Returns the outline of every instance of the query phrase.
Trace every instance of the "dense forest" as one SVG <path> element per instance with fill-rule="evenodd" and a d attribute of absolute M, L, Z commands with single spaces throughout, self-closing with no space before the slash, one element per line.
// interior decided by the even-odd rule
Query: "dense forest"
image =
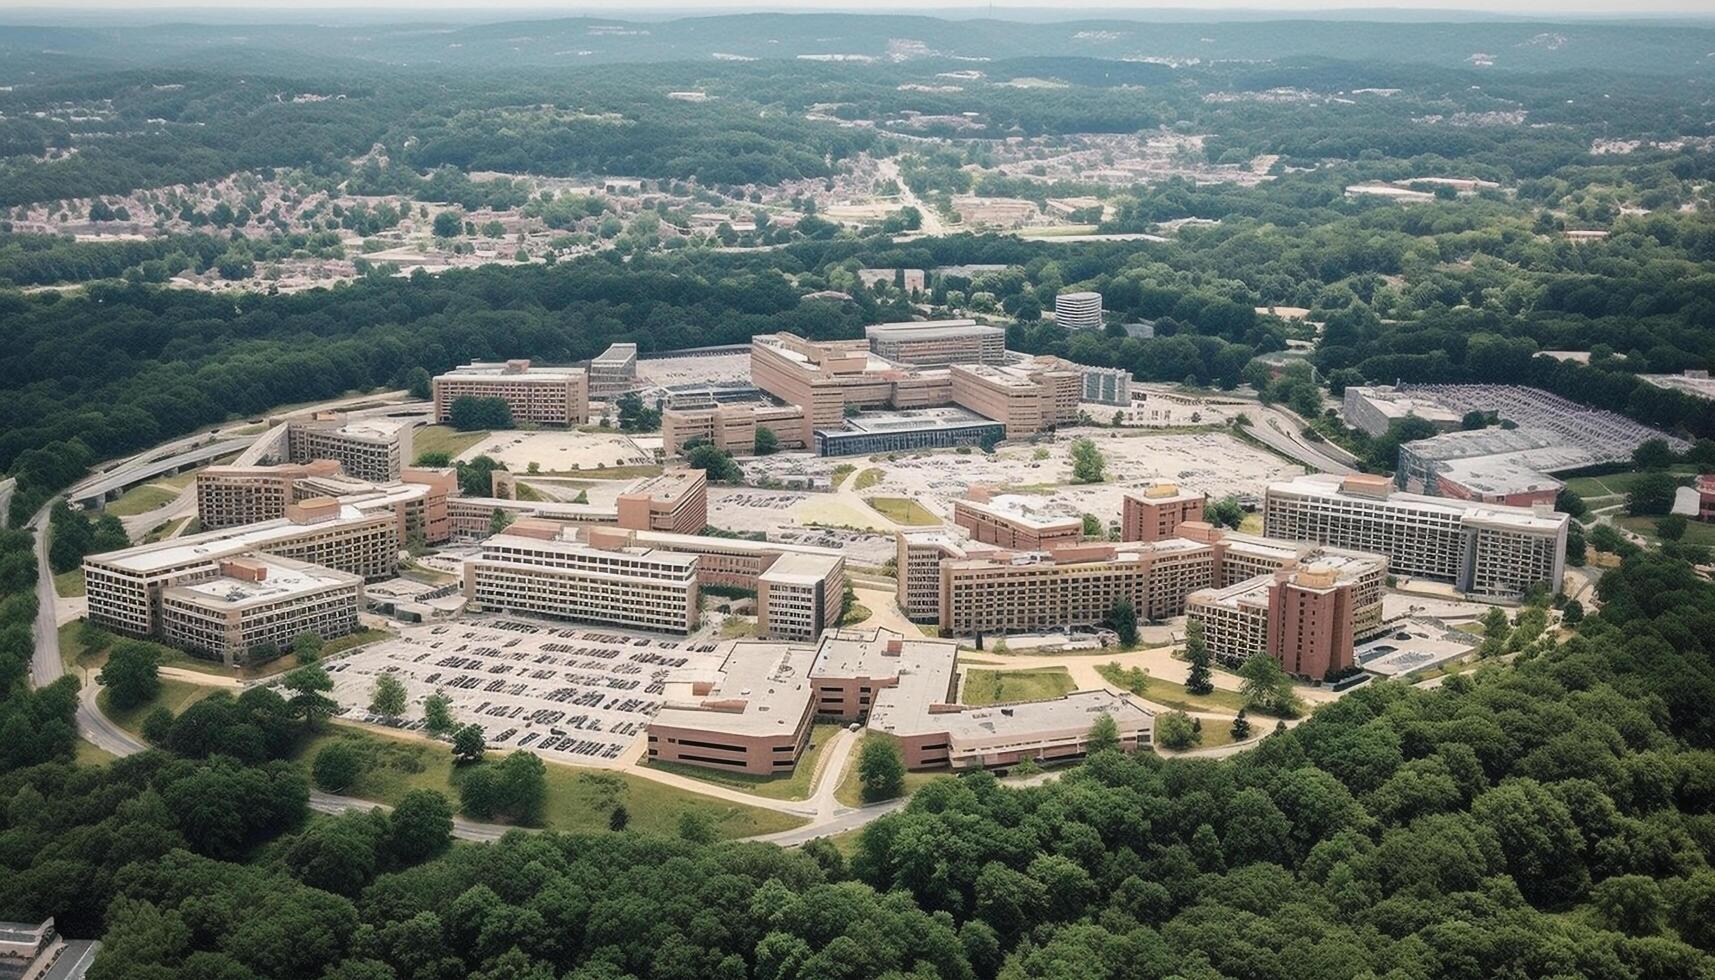
<path fill-rule="evenodd" d="M 68 932 L 105 937 L 92 977 L 586 978 L 1099 977 L 1592 977 L 1639 980 L 1715 977 L 1715 730 L 1706 707 L 1715 696 L 1715 588 L 1672 554 L 1636 554 L 1600 581 L 1601 608 L 1569 638 L 1533 640 L 1513 664 L 1493 664 L 1428 691 L 1384 682 L 1356 692 L 1233 760 L 1174 761 L 1104 752 L 1036 789 L 1005 789 L 986 773 L 939 780 L 918 791 L 904 811 L 872 823 L 847 854 L 824 842 L 793 852 L 757 844 L 714 844 L 625 833 L 591 836 L 516 833 L 495 844 L 446 846 L 446 803 L 424 798 L 392 814 L 305 817 L 305 774 L 283 761 L 244 765 L 220 752 L 235 731 L 96 768 L 72 766 L 62 745 L 46 761 L 0 756 L 0 918 L 57 917 Z M 256 690 L 207 709 L 186 731 L 212 736 L 211 724 L 247 726 L 262 757 L 284 712 Z"/>

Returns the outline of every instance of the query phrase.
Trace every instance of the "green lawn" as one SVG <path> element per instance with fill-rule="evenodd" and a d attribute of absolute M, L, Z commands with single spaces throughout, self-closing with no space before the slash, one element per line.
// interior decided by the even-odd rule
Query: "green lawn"
<path fill-rule="evenodd" d="M 83 739 L 78 740 L 75 750 L 74 761 L 81 766 L 98 766 L 107 765 L 118 757 Z"/>
<path fill-rule="evenodd" d="M 1568 487 L 1589 502 L 1604 497 L 1619 497 L 1629 493 L 1637 481 L 1646 474 L 1639 472 L 1626 472 L 1599 476 L 1574 477 L 1566 481 Z M 1676 465 L 1668 471 L 1682 482 L 1685 478 L 1696 475 L 1696 467 L 1685 465 Z"/>
<path fill-rule="evenodd" d="M 219 661 L 197 657 L 179 649 L 150 641 L 124 637 L 129 642 L 143 643 L 155 648 L 161 666 L 190 671 L 223 678 L 253 679 L 272 676 L 297 667 L 297 659 L 288 653 L 256 668 L 233 669 Z M 93 649 L 86 649 L 80 620 L 62 626 L 59 630 L 61 657 L 67 671 L 75 673 L 82 669 L 98 672 L 106 662 L 108 646 L 122 638 L 104 632 L 99 635 L 100 645 Z M 322 650 L 324 658 L 366 643 L 395 636 L 393 632 L 380 629 L 368 629 L 329 641 Z"/>
<path fill-rule="evenodd" d="M 121 517 L 134 516 L 154 510 L 172 501 L 178 494 L 177 490 L 167 488 L 151 483 L 144 483 L 127 491 L 118 498 L 104 505 L 106 513 Z"/>
<path fill-rule="evenodd" d="M 863 805 L 858 766 L 862 745 L 862 739 L 873 738 L 891 738 L 891 736 L 872 731 L 865 731 L 851 753 L 848 765 L 835 791 L 836 800 L 844 805 L 853 807 Z M 944 770 L 930 771 L 907 771 L 904 781 L 904 795 L 908 796 L 929 782 L 949 774 Z"/>
<path fill-rule="evenodd" d="M 640 777 L 622 773 L 579 768 L 548 762 L 548 799 L 545 828 L 571 832 L 607 831 L 613 805 L 623 802 L 631 818 L 627 829 L 666 835 L 676 835 L 681 815 L 690 810 L 706 814 L 722 837 L 736 838 L 776 832 L 799 826 L 803 821 L 788 814 L 711 799 Z M 372 764 L 346 794 L 393 805 L 413 788 L 438 790 L 456 803 L 459 774 L 453 765 L 450 750 L 444 743 L 399 737 L 336 722 L 301 744 L 296 757 L 310 763 L 319 749 L 337 739 L 354 739 Z"/>
<path fill-rule="evenodd" d="M 83 570 L 79 567 L 54 576 L 54 586 L 56 594 L 61 597 L 80 597 L 86 594 Z"/>
<path fill-rule="evenodd" d="M 836 466 L 831 472 L 830 477 L 832 485 L 836 487 L 840 485 L 856 468 L 855 464 L 843 463 Z"/>
<path fill-rule="evenodd" d="M 803 800 L 809 797 L 816 767 L 827 745 L 844 726 L 837 723 L 820 723 L 813 726 L 810 746 L 790 774 L 767 776 L 717 770 L 706 767 L 659 761 L 645 761 L 647 767 L 689 777 L 763 797 L 782 800 Z"/>
<path fill-rule="evenodd" d="M 153 543 L 170 538 L 192 518 L 176 518 L 162 523 L 149 530 L 139 543 Z"/>
<path fill-rule="evenodd" d="M 416 457 L 426 453 L 445 452 L 450 457 L 455 457 L 489 435 L 485 430 L 462 432 L 454 429 L 449 425 L 431 425 L 417 428 L 412 434 L 412 450 Z"/>
<path fill-rule="evenodd" d="M 860 491 L 877 485 L 884 476 L 884 471 L 878 467 L 871 467 L 861 471 L 853 481 L 851 489 Z"/>
<path fill-rule="evenodd" d="M 1711 523 L 1692 520 L 1687 522 L 1687 528 L 1684 536 L 1680 539 L 1681 543 L 1715 548 L 1715 523 Z M 1641 535 L 1653 543 L 1660 543 L 1655 528 L 1656 517 L 1616 517 L 1615 522 L 1626 529 Z"/>
<path fill-rule="evenodd" d="M 1003 671 L 997 670 L 975 669 L 966 672 L 960 699 L 962 703 L 970 705 L 984 705 L 1009 702 L 1052 699 L 1071 692 L 1076 687 L 1064 667 Z"/>
<path fill-rule="evenodd" d="M 888 497 L 872 497 L 866 499 L 866 503 L 879 513 L 898 524 L 910 526 L 922 526 L 939 524 L 941 520 L 916 501 L 908 498 Z"/>
<path fill-rule="evenodd" d="M 98 695 L 97 702 L 102 714 L 133 735 L 141 736 L 141 725 L 145 717 L 157 707 L 166 707 L 176 715 L 186 708 L 224 688 L 198 684 L 171 678 L 162 678 L 160 691 L 155 699 L 125 711 L 114 710 L 109 701 L 108 693 L 104 688 Z"/>
<path fill-rule="evenodd" d="M 1217 687 L 1206 695 L 1193 695 L 1183 685 L 1151 676 L 1142 690 L 1133 690 L 1126 685 L 1124 678 L 1117 675 L 1105 664 L 1097 665 L 1097 671 L 1111 684 L 1120 689 L 1128 690 L 1149 702 L 1182 711 L 1234 714 L 1246 706 L 1242 694 Z M 1254 709 L 1248 709 L 1250 714 L 1262 714 Z"/>

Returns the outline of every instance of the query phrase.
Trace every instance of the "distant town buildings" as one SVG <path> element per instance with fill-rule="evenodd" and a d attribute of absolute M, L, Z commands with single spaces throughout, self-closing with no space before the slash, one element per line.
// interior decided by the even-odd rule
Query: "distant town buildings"
<path fill-rule="evenodd" d="M 1089 291 L 1076 291 L 1057 294 L 1055 301 L 1055 323 L 1068 330 L 1100 330 L 1103 325 L 1103 299 L 1100 293 Z"/>
<path fill-rule="evenodd" d="M 1449 583 L 1464 592 L 1487 598 L 1514 598 L 1539 585 L 1557 592 L 1563 576 L 1568 517 L 1540 504 L 1532 508 L 1464 502 L 1398 491 L 1387 477 L 1362 475 L 1341 477 L 1318 474 L 1269 485 L 1264 506 L 1265 533 L 1271 537 L 1308 541 L 1388 555 L 1394 573 Z"/>
<path fill-rule="evenodd" d="M 589 421 L 589 379 L 585 370 L 572 368 L 535 368 L 529 359 L 515 359 L 502 362 L 474 362 L 433 378 L 432 386 L 436 422 L 449 421 L 453 403 L 461 397 L 494 398 L 506 401 L 515 423 L 557 426 L 581 425 Z"/>

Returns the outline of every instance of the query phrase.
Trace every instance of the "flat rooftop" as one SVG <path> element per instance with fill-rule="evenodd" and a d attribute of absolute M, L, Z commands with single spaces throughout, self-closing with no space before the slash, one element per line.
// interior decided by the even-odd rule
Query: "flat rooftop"
<path fill-rule="evenodd" d="M 1082 529 L 1082 516 L 1048 512 L 1038 504 L 1039 498 L 1016 494 L 1000 494 L 985 501 L 962 499 L 955 501 L 955 507 L 963 507 L 995 516 L 1016 524 L 1038 530 L 1046 530 L 1075 526 Z"/>
<path fill-rule="evenodd" d="M 311 531 L 359 523 L 376 518 L 349 504 L 341 504 L 339 517 L 310 524 L 299 524 L 287 518 L 281 518 L 186 536 L 101 554 L 88 556 L 86 560 L 137 574 L 146 574 L 194 563 L 200 560 L 212 561 L 250 551 L 263 551 L 279 541 Z"/>
<path fill-rule="evenodd" d="M 1552 511 L 1540 516 L 1531 508 L 1477 502 L 1430 496 L 1391 489 L 1384 498 L 1342 490 L 1340 475 L 1319 473 L 1300 476 L 1292 480 L 1270 483 L 1267 492 L 1386 504 L 1439 511 L 1453 517 L 1511 527 L 1516 529 L 1549 532 L 1561 528 L 1569 519 L 1566 514 Z"/>
<path fill-rule="evenodd" d="M 993 426 L 1001 424 L 968 410 L 954 406 L 892 411 L 864 412 L 846 419 L 844 430 L 831 430 L 833 434 L 858 432 L 865 433 L 884 433 L 939 428 L 964 428 L 978 426 Z"/>
<path fill-rule="evenodd" d="M 592 365 L 615 366 L 622 366 L 634 360 L 638 352 L 638 345 L 634 343 L 616 343 L 609 346 L 603 353 L 592 359 Z"/>
<path fill-rule="evenodd" d="M 850 629 L 831 629 L 823 632 L 811 670 L 813 676 L 831 678 L 888 678 L 921 671 L 927 665 L 945 666 L 945 676 L 949 678 L 957 652 L 957 641 L 906 636 L 883 628 L 872 630 Z M 896 642 L 898 646 L 897 652 L 888 652 Z"/>
<path fill-rule="evenodd" d="M 1004 387 L 1019 389 L 1036 389 L 1036 383 L 1028 377 L 1026 373 L 1020 370 L 1003 368 L 981 363 L 956 365 L 957 369 Z"/>
<path fill-rule="evenodd" d="M 795 731 L 812 697 L 808 674 L 816 655 L 815 647 L 805 644 L 747 640 L 730 642 L 719 669 L 695 668 L 673 672 L 666 684 L 665 703 L 651 724 L 752 736 L 788 735 Z M 713 682 L 706 696 L 693 694 L 696 686 Z"/>
<path fill-rule="evenodd" d="M 649 547 L 599 548 L 571 537 L 538 538 L 503 533 L 489 537 L 483 543 L 485 560 L 488 547 L 501 545 L 539 550 L 545 549 L 569 556 L 599 557 L 621 555 L 646 561 L 659 565 L 679 568 L 689 575 L 694 569 L 697 556 Z M 543 565 L 544 568 L 559 569 L 560 565 Z"/>
<path fill-rule="evenodd" d="M 797 552 L 789 552 L 783 554 L 765 571 L 759 577 L 761 581 L 797 585 L 815 585 L 824 581 L 841 567 L 844 558 L 837 555 L 825 555 Z"/>
<path fill-rule="evenodd" d="M 456 380 L 503 380 L 529 382 L 561 382 L 585 375 L 584 369 L 573 367 L 536 366 L 525 361 L 521 367 L 513 362 L 472 362 L 437 376 L 438 378 Z"/>
<path fill-rule="evenodd" d="M 691 469 L 682 470 L 670 470 L 658 475 L 644 478 L 624 492 L 621 496 L 647 496 L 653 499 L 671 502 L 679 499 L 698 486 L 707 483 L 703 471 Z"/>
<path fill-rule="evenodd" d="M 1005 332 L 1003 328 L 978 324 L 971 319 L 950 319 L 948 320 L 900 322 L 870 325 L 865 328 L 866 338 L 878 341 L 928 341 L 999 335 L 1004 337 Z"/>
<path fill-rule="evenodd" d="M 165 594 L 191 600 L 206 607 L 223 608 L 244 608 L 317 592 L 329 587 L 350 585 L 360 582 L 359 577 L 306 563 L 258 555 L 245 556 L 244 564 L 263 570 L 264 576 L 260 582 L 224 574 L 199 583 L 171 587 Z"/>

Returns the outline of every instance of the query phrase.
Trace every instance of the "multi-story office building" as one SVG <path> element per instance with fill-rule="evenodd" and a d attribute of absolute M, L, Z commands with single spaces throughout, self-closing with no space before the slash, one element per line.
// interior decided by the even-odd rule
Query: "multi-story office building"
<path fill-rule="evenodd" d="M 197 472 L 195 482 L 198 516 L 201 528 L 209 531 L 278 519 L 284 516 L 287 505 L 295 500 L 294 485 L 307 477 L 332 477 L 340 472 L 341 464 L 331 458 L 302 464 L 250 466 L 210 465 Z"/>
<path fill-rule="evenodd" d="M 1271 537 L 1310 541 L 1387 555 L 1393 573 L 1450 583 L 1462 591 L 1480 597 L 1513 598 L 1539 584 L 1558 591 L 1563 576 L 1568 517 L 1540 505 L 1530 509 L 1462 501 L 1398 492 L 1386 477 L 1358 475 L 1342 477 L 1317 474 L 1270 485 L 1264 502 L 1265 533 Z"/>
<path fill-rule="evenodd" d="M 697 556 L 626 545 L 608 546 L 602 537 L 589 544 L 564 537 L 558 524 L 530 520 L 517 522 L 505 532 L 485 539 L 480 553 L 464 563 L 464 592 L 470 605 L 481 608 L 672 633 L 693 632 L 698 622 Z"/>
<path fill-rule="evenodd" d="M 1123 499 L 1121 537 L 1122 541 L 1160 541 L 1175 536 L 1180 525 L 1187 522 L 1201 522 L 1204 518 L 1206 499 L 1204 494 L 1181 490 L 1176 484 L 1158 483 L 1138 493 L 1127 492 Z"/>
<path fill-rule="evenodd" d="M 778 639 L 799 640 L 813 639 L 840 618 L 844 580 L 844 557 L 838 556 L 791 553 L 777 555 L 757 577 L 757 627 L 759 635 Z"/>
<path fill-rule="evenodd" d="M 121 634 L 147 637 L 161 633 L 161 593 L 172 586 L 197 582 L 217 575 L 220 561 L 251 553 L 293 559 L 374 580 L 396 575 L 400 548 L 397 518 L 392 512 L 366 513 L 326 497 L 289 504 L 283 518 L 231 528 L 204 532 L 87 557 L 84 566 L 89 621 Z"/>
<path fill-rule="evenodd" d="M 843 426 L 847 405 L 857 408 L 878 407 L 896 403 L 895 382 L 903 379 L 906 373 L 884 359 L 870 355 L 867 340 L 812 342 L 788 333 L 753 337 L 750 360 L 752 384 L 781 400 L 804 409 L 798 439 L 804 445 L 812 444 L 817 429 L 836 430 Z"/>
<path fill-rule="evenodd" d="M 198 473 L 196 486 L 199 518 L 205 530 L 217 530 L 284 518 L 288 505 L 326 496 L 366 514 L 388 512 L 396 518 L 400 542 L 442 543 L 451 537 L 447 502 L 457 483 L 452 469 L 407 468 L 400 471 L 401 479 L 377 483 L 340 475 L 340 465 L 332 460 L 318 460 L 305 464 L 245 467 L 209 467 Z"/>
<path fill-rule="evenodd" d="M 1383 556 L 1321 547 L 1270 571 L 1192 594 L 1187 601 L 1187 617 L 1203 622 L 1205 641 L 1214 658 L 1235 668 L 1257 654 L 1271 656 L 1293 675 L 1314 679 L 1352 667 L 1355 641 L 1379 631 L 1387 565 Z"/>
<path fill-rule="evenodd" d="M 447 507 L 450 537 L 459 541 L 486 537 L 494 532 L 496 513 L 504 514 L 503 522 L 532 517 L 553 521 L 559 524 L 588 525 L 617 525 L 618 513 L 614 507 L 554 501 L 528 501 L 496 497 L 455 497 L 448 498 Z"/>
<path fill-rule="evenodd" d="M 287 424 L 287 447 L 290 460 L 296 464 L 325 459 L 337 460 L 350 477 L 377 483 L 400 479 L 401 470 L 411 459 L 411 424 L 391 419 L 355 419 L 339 413 L 323 412 L 305 420 L 294 420 Z"/>
<path fill-rule="evenodd" d="M 930 682 L 938 702 L 952 703 L 951 679 L 958 646 L 952 641 L 903 636 L 895 632 L 879 628 L 874 630 L 830 629 L 822 634 L 810 673 L 816 704 L 816 716 L 850 723 L 867 719 L 880 691 L 897 686 L 920 671 L 940 680 Z"/>
<path fill-rule="evenodd" d="M 1132 405 L 1132 375 L 1126 369 L 1079 365 L 1082 387 L 1082 400 L 1086 402 L 1124 407 Z"/>
<path fill-rule="evenodd" d="M 765 428 L 774 433 L 777 447 L 784 450 L 808 448 L 804 438 L 804 409 L 797 405 L 776 405 L 766 401 L 679 409 L 670 407 L 663 412 L 662 421 L 664 452 L 669 457 L 679 455 L 690 440 L 699 439 L 735 456 L 754 455 L 757 431 Z"/>
<path fill-rule="evenodd" d="M 871 352 L 896 363 L 932 367 L 979 363 L 1000 364 L 1006 361 L 1005 330 L 999 327 L 981 325 L 970 319 L 954 319 L 879 324 L 867 326 L 865 330 Z"/>
<path fill-rule="evenodd" d="M 1057 411 L 1052 395 L 1043 385 L 1027 376 L 990 365 L 954 365 L 949 370 L 952 400 L 960 406 L 1002 424 L 1008 439 L 1026 438 L 1046 428 Z"/>
<path fill-rule="evenodd" d="M 939 591 L 934 603 L 943 632 L 958 636 L 997 632 L 1020 632 L 1093 626 L 1107 621 L 1115 604 L 1127 601 L 1140 619 L 1165 619 L 1186 612 L 1188 596 L 1204 589 L 1220 589 L 1336 552 L 1331 548 L 1222 531 L 1201 522 L 1185 522 L 1171 539 L 1115 545 L 1092 543 L 1036 551 L 968 550 L 956 557 L 950 550 L 933 561 L 939 573 Z M 1371 562 L 1354 607 L 1354 626 L 1362 636 L 1379 625 L 1386 563 L 1380 555 L 1362 555 Z M 929 547 L 919 547 L 920 575 L 931 560 Z M 928 601 L 920 592 L 908 595 L 920 610 Z M 1332 560 L 1346 561 L 1344 552 Z"/>
<path fill-rule="evenodd" d="M 452 404 L 460 397 L 495 398 L 506 401 L 515 423 L 557 426 L 581 425 L 588 421 L 589 386 L 587 372 L 573 368 L 535 368 L 527 358 L 501 362 L 474 362 L 433 378 L 432 386 L 436 420 L 441 423 L 450 420 Z"/>
<path fill-rule="evenodd" d="M 684 534 L 699 534 L 707 524 L 707 480 L 705 471 L 688 468 L 667 471 L 660 475 L 643 480 L 620 495 L 617 501 L 617 522 L 620 527 L 633 530 L 656 531 Z"/>
<path fill-rule="evenodd" d="M 1100 330 L 1103 326 L 1103 301 L 1100 293 L 1089 291 L 1076 291 L 1057 294 L 1055 302 L 1055 320 L 1058 325 L 1069 330 Z"/>
<path fill-rule="evenodd" d="M 613 398 L 637 388 L 637 374 L 636 370 L 638 347 L 635 343 L 613 343 L 601 354 L 591 360 L 588 370 L 589 395 L 593 397 L 606 399 Z"/>
<path fill-rule="evenodd" d="M 896 594 L 898 605 L 908 618 L 918 623 L 938 623 L 940 608 L 940 565 L 944 559 L 964 559 L 969 553 L 964 542 L 940 527 L 904 530 L 896 533 Z"/>
<path fill-rule="evenodd" d="M 1080 516 L 1047 513 L 1032 503 L 1031 499 L 1015 494 L 994 495 L 985 487 L 972 487 L 965 498 L 953 501 L 953 523 L 966 530 L 974 541 L 1009 549 L 1033 551 L 1078 543 L 1082 538 L 1082 520 Z"/>
<path fill-rule="evenodd" d="M 1697 519 L 1701 521 L 1715 521 L 1715 474 L 1704 474 L 1697 477 L 1695 484 L 1695 488 L 1698 495 L 1698 506 Z"/>
<path fill-rule="evenodd" d="M 810 694 L 809 668 L 817 653 L 813 644 L 747 640 L 730 643 L 720 669 L 711 672 L 681 671 L 666 684 L 665 704 L 647 726 L 648 759 L 765 776 L 790 772 L 809 743 L 815 709 Z"/>
<path fill-rule="evenodd" d="M 219 561 L 215 576 L 163 589 L 161 596 L 161 636 L 166 643 L 234 665 L 242 663 L 250 652 L 262 648 L 288 650 L 297 636 L 311 631 L 326 640 L 357 631 L 363 584 L 360 577 L 293 560 L 252 554 Z"/>

